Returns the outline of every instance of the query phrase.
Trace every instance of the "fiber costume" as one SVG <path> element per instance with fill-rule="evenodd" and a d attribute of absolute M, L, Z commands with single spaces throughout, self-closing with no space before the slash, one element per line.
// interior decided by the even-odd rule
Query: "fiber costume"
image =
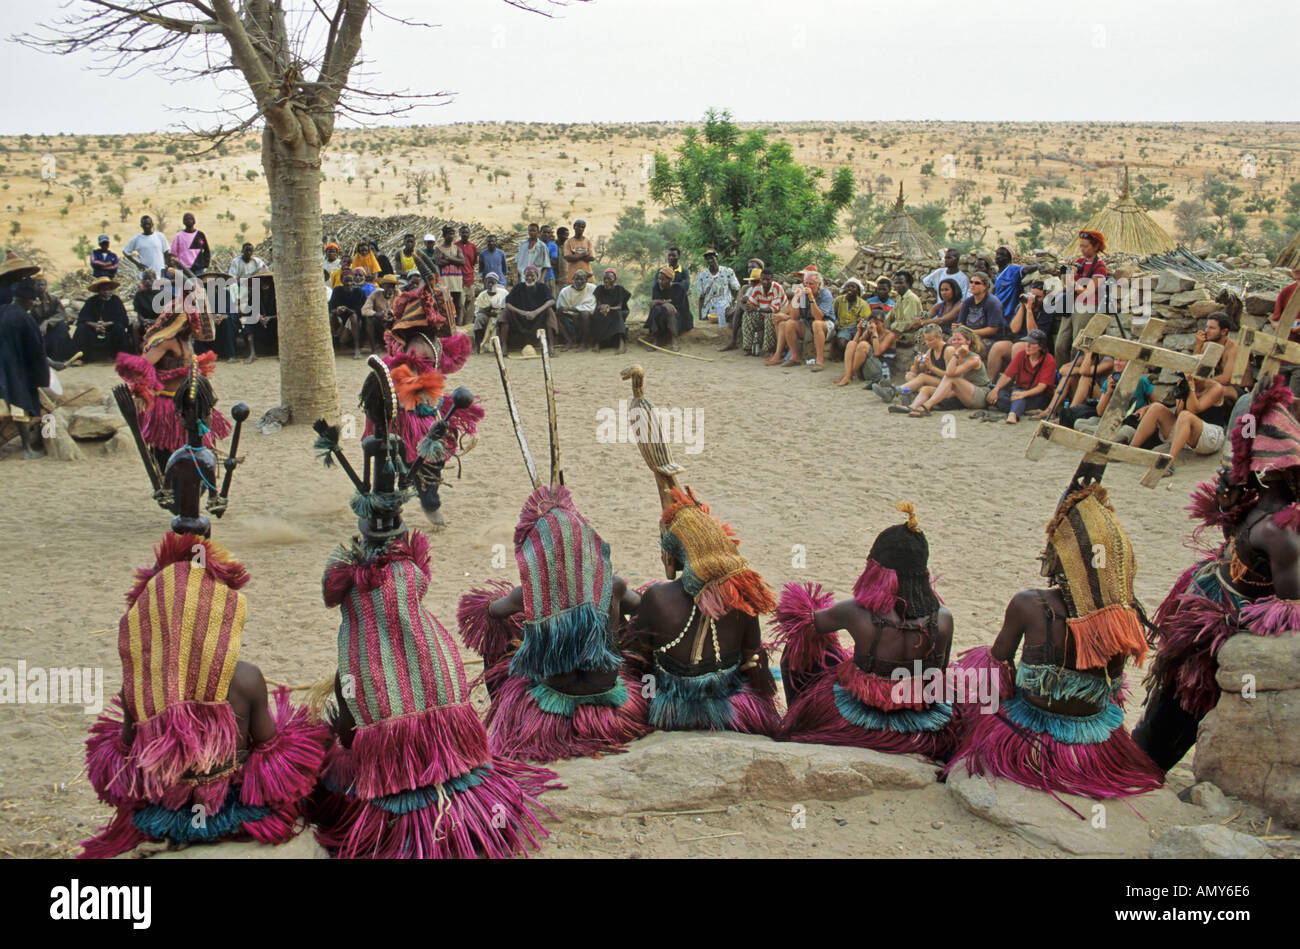
<path fill-rule="evenodd" d="M 541 486 L 522 435 L 499 343 L 493 343 L 508 402 L 534 488 L 524 504 L 514 534 L 514 548 L 521 581 L 523 605 L 522 623 L 489 616 L 492 589 L 473 589 L 461 602 L 458 615 L 464 640 L 484 656 L 486 680 L 493 685 L 493 701 L 486 720 L 493 754 L 543 763 L 569 757 L 616 753 L 625 742 L 645 735 L 646 702 L 639 683 L 626 673 L 610 619 L 614 579 L 608 547 L 578 510 L 559 473 L 558 440 L 545 330 L 539 332 L 551 424 L 551 484 Z M 613 674 L 613 685 L 601 692 L 563 691 L 545 681 L 576 673 Z"/>
<path fill-rule="evenodd" d="M 947 670 L 951 642 L 940 644 L 938 621 L 941 604 L 933 590 L 928 568 L 928 541 L 919 528 L 911 503 L 899 503 L 898 508 L 908 514 L 908 522 L 884 529 L 874 541 L 864 570 L 854 585 L 854 601 L 869 614 L 876 634 L 863 661 L 840 645 L 836 633 L 821 633 L 816 630 L 815 613 L 834 605 L 833 595 L 814 584 L 786 584 L 777 607 L 778 642 L 783 646 L 782 670 L 787 686 L 788 709 L 777 736 L 781 740 L 862 747 L 889 753 L 914 753 L 945 760 L 957 745 L 958 723 L 952 704 L 927 697 L 923 677 Z M 916 661 L 887 661 L 875 655 L 882 632 L 893 625 L 887 615 L 895 609 L 904 622 L 896 628 L 926 647 L 918 678 Z"/>
<path fill-rule="evenodd" d="M 325 604 L 340 609 L 336 690 L 342 704 L 336 726 L 343 726 L 328 752 L 313 818 L 319 842 L 339 858 L 383 858 L 508 857 L 535 848 L 547 834 L 536 817 L 537 797 L 555 775 L 550 771 L 494 757 L 489 751 L 487 733 L 469 700 L 470 689 L 457 648 L 448 633 L 422 603 L 431 575 L 428 537 L 403 525 L 400 509 L 418 475 L 404 465 L 402 439 L 389 429 L 399 395 L 384 361 L 372 355 L 362 400 L 376 433 L 365 438 L 364 481 L 344 464 L 357 489 L 352 506 L 360 518 L 361 535 L 331 553 L 322 582 Z M 438 445 L 450 426 L 450 420 L 438 417 L 425 440 Z M 473 396 L 466 390 L 456 390 L 452 405 L 469 408 Z M 336 432 L 324 447 L 343 463 Z M 431 446 L 421 445 L 420 464 Z"/>
<path fill-rule="evenodd" d="M 176 452 L 168 462 L 168 479 L 176 482 L 181 512 L 156 548 L 154 564 L 136 571 L 136 583 L 126 596 L 128 608 L 119 625 L 118 649 L 122 662 L 124 688 L 93 725 L 86 743 L 88 776 L 100 799 L 118 809 L 111 823 L 83 845 L 83 857 L 110 858 L 150 839 L 184 844 L 245 837 L 272 844 L 285 842 L 301 831 L 303 804 L 314 787 L 329 736 L 326 729 L 308 720 L 306 709 L 291 708 L 284 688 L 273 695 L 274 734 L 269 740 L 257 741 L 250 730 L 248 749 L 239 748 L 241 728 L 228 698 L 240 652 L 248 607 L 241 591 L 250 578 L 245 568 L 209 539 L 209 519 L 198 515 L 198 481 L 215 478 L 211 452 L 201 449 L 198 419 L 185 391 L 192 386 L 201 403 L 211 404 L 212 394 L 194 366 L 177 401 L 187 416 L 191 445 Z M 123 733 L 124 706 L 134 731 L 128 743 Z"/>
<path fill-rule="evenodd" d="M 1149 681 L 1148 707 L 1134 737 L 1164 766 L 1171 767 L 1195 741 L 1197 723 L 1216 705 L 1221 691 L 1215 680 L 1217 652 L 1230 637 L 1242 631 L 1259 636 L 1274 636 L 1300 629 L 1300 602 L 1277 597 L 1268 557 L 1249 545 L 1250 530 L 1270 515 L 1276 527 L 1300 530 L 1300 503 L 1292 503 L 1271 513 L 1258 506 L 1267 479 L 1289 478 L 1294 497 L 1296 473 L 1300 470 L 1300 428 L 1288 409 L 1295 398 L 1281 374 L 1255 396 L 1249 410 L 1231 434 L 1231 466 L 1220 471 L 1219 483 L 1203 482 L 1192 492 L 1189 510 L 1200 523 L 1193 536 L 1208 528 L 1220 528 L 1226 539 L 1213 554 L 1188 568 L 1178 579 L 1156 613 L 1152 641 L 1158 650 Z M 1246 431 L 1246 418 L 1254 419 L 1253 438 Z"/>
<path fill-rule="evenodd" d="M 405 462 L 412 464 L 426 435 L 440 417 L 449 423 L 442 440 L 446 455 L 441 459 L 429 458 L 429 464 L 422 466 L 416 486 L 422 507 L 429 515 L 440 508 L 439 486 L 446 457 L 465 454 L 473 445 L 462 445 L 462 438 L 473 438 L 485 413 L 478 403 L 452 411 L 451 397 L 443 393 L 444 378 L 464 366 L 474 345 L 471 336 L 454 332 L 455 310 L 452 298 L 437 280 L 437 272 L 423 252 L 416 250 L 415 260 L 426 281 L 418 288 L 398 294 L 393 303 L 394 326 L 383 335 L 388 354 L 385 360 L 397 391 L 398 409 L 390 431 L 401 438 Z M 368 419 L 364 435 L 372 435 L 372 424 Z M 424 349 L 433 350 L 431 358 Z"/>
<path fill-rule="evenodd" d="M 643 413 L 648 425 L 637 427 L 647 438 L 637 440 L 644 459 L 655 475 L 663 511 L 660 520 L 660 539 L 667 578 L 676 579 L 679 566 L 681 590 L 692 600 L 691 613 L 675 638 L 656 647 L 656 630 L 642 626 L 635 617 L 623 641 L 635 679 L 653 675 L 655 686 L 649 705 L 649 725 L 662 730 L 710 729 L 772 736 L 779 721 L 766 650 L 740 647 L 725 653 L 720 647 L 716 624 L 731 616 L 733 622 L 741 622 L 739 614 L 754 618 L 775 609 L 774 597 L 763 579 L 738 552 L 739 543 L 730 527 L 714 518 L 690 488 L 679 488 L 676 477 L 683 469 L 674 463 L 660 427 L 657 411 L 643 393 L 644 371 L 638 365 L 621 373 L 633 383 L 634 400 L 628 411 Z M 692 633 L 688 662 L 670 653 Z M 751 625 L 756 637 L 757 622 Z"/>
<path fill-rule="evenodd" d="M 188 361 L 166 368 L 151 363 L 144 357 L 121 352 L 116 355 L 116 372 L 130 387 L 133 395 L 144 402 L 145 410 L 139 415 L 140 432 L 146 443 L 160 453 L 171 453 L 186 443 L 185 429 L 173 401 L 178 385 L 191 369 Z M 142 349 L 146 352 L 172 338 L 178 339 L 186 351 L 190 350 L 189 340 L 194 339 L 210 341 L 216 338 L 212 321 L 200 292 L 189 296 L 184 304 L 173 302 L 144 337 Z M 220 439 L 226 439 L 231 433 L 230 423 L 220 411 L 213 410 L 205 427 L 203 444 L 210 448 Z M 198 357 L 199 368 L 206 377 L 215 371 L 216 351 L 210 351 Z"/>
<path fill-rule="evenodd" d="M 1020 666 L 996 661 L 987 646 L 969 650 L 958 662 L 959 668 L 995 675 L 1001 702 L 997 712 L 985 715 L 972 708 L 960 747 L 945 773 L 963 766 L 969 774 L 1006 778 L 1030 788 L 1102 799 L 1139 794 L 1162 786 L 1164 773 L 1139 749 L 1123 725 L 1124 665 L 1130 657 L 1140 666 L 1148 649 L 1132 585 L 1138 564 L 1131 545 L 1099 483 L 1068 494 L 1047 526 L 1048 545 L 1043 568 L 1065 600 L 1068 615 L 1061 617 L 1040 597 L 1049 636 L 1043 645 L 1022 647 Z M 1096 709 L 1089 715 L 1068 715 L 1050 711 L 1028 701 L 1027 695 L 1054 701 L 1078 700 Z M 1057 621 L 1065 621 L 1065 644 L 1058 650 L 1050 637 Z"/>

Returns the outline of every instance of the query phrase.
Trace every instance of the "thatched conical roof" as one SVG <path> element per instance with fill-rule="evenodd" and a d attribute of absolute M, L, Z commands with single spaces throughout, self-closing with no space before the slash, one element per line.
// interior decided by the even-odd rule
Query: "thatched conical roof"
<path fill-rule="evenodd" d="M 1275 266 L 1293 268 L 1300 267 L 1300 232 L 1299 230 L 1287 246 L 1281 253 L 1275 262 Z"/>
<path fill-rule="evenodd" d="M 898 197 L 890 217 L 872 238 L 869 244 L 897 243 L 906 260 L 918 260 L 933 261 L 938 259 L 942 252 L 941 246 L 906 212 L 902 185 L 900 181 Z"/>
<path fill-rule="evenodd" d="M 1169 252 L 1176 248 L 1177 242 L 1138 205 L 1130 194 L 1128 170 L 1125 165 L 1124 186 L 1115 203 L 1098 212 L 1082 229 L 1099 231 L 1106 239 L 1106 253 L 1142 256 Z M 1078 234 L 1062 253 L 1067 258 L 1079 253 Z"/>

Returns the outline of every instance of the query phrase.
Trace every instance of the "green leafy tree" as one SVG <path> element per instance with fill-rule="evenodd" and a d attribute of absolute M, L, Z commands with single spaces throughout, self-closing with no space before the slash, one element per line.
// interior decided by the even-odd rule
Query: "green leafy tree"
<path fill-rule="evenodd" d="M 877 203 L 874 194 L 858 194 L 850 204 L 847 228 L 856 243 L 860 244 L 868 242 L 890 216 L 890 209 L 887 203 Z"/>
<path fill-rule="evenodd" d="M 945 220 L 946 208 L 943 202 L 931 202 L 917 206 L 907 206 L 907 212 L 917 223 L 924 230 L 937 241 L 944 243 L 948 237 L 948 228 Z"/>
<path fill-rule="evenodd" d="M 663 261 L 670 246 L 679 246 L 685 229 L 680 219 L 672 215 L 654 222 L 647 222 L 645 205 L 639 202 L 622 210 L 604 252 L 615 262 L 628 265 L 635 277 L 623 280 L 624 286 L 638 285 L 647 272 Z"/>
<path fill-rule="evenodd" d="M 729 111 L 708 110 L 702 129 L 688 129 L 675 161 L 657 150 L 650 186 L 651 197 L 679 214 L 686 227 L 681 249 L 698 257 L 708 247 L 716 248 L 721 258 L 733 266 L 751 257 L 760 257 L 776 270 L 789 270 L 804 266 L 809 258 L 823 256 L 826 244 L 837 234 L 837 215 L 853 200 L 854 180 L 847 166 L 836 170 L 826 191 L 818 189 L 826 175 L 820 168 L 806 168 L 794 161 L 792 147 L 784 141 L 769 142 L 764 132 L 755 130 L 742 134 L 732 121 Z"/>
<path fill-rule="evenodd" d="M 1144 182 L 1140 185 L 1133 197 L 1140 208 L 1150 211 L 1164 208 L 1174 201 L 1174 197 L 1167 183 Z"/>

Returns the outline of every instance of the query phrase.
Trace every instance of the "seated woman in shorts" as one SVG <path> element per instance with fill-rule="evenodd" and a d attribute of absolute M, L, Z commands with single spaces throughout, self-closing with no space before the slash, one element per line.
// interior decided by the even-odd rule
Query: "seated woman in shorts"
<path fill-rule="evenodd" d="M 906 374 L 903 384 L 896 387 L 880 383 L 870 385 L 871 389 L 886 403 L 893 403 L 901 397 L 909 398 L 921 391 L 922 387 L 937 387 L 952 355 L 952 351 L 944 337 L 941 327 L 936 323 L 925 324 L 922 334 L 922 344 Z"/>
<path fill-rule="evenodd" d="M 956 398 L 967 408 L 984 410 L 991 387 L 989 378 L 981 357 L 982 348 L 978 336 L 970 326 L 957 325 L 949 342 L 951 354 L 937 386 L 923 385 L 910 407 L 890 405 L 890 411 L 905 413 L 915 418 L 927 416 L 936 407 L 949 398 Z"/>

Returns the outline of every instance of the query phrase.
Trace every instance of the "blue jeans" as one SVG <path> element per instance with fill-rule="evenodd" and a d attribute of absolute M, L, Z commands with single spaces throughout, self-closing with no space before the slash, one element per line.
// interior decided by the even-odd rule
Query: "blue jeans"
<path fill-rule="evenodd" d="M 1007 386 L 999 391 L 996 404 L 1000 411 L 1012 413 L 1019 419 L 1024 417 L 1025 412 L 1030 410 L 1046 408 L 1049 402 L 1049 396 L 1046 392 L 1026 398 L 1012 401 L 1011 396 L 1012 386 Z"/>

